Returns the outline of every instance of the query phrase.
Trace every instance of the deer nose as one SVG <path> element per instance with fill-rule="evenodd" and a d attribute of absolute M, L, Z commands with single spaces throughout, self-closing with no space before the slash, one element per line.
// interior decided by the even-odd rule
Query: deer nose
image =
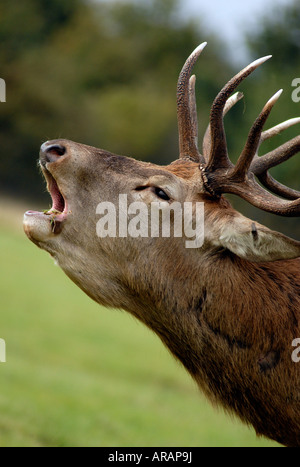
<path fill-rule="evenodd" d="M 40 152 L 40 156 L 41 162 L 47 163 L 48 162 L 55 162 L 66 153 L 67 149 L 66 148 L 63 144 L 49 141 L 42 144 Z"/>

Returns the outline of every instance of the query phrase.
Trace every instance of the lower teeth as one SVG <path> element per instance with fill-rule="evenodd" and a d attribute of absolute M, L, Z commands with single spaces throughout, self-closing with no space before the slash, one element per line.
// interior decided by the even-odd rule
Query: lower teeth
<path fill-rule="evenodd" d="M 62 214 L 61 212 L 55 209 L 51 209 L 49 210 L 45 210 L 42 212 L 46 215 L 54 215 L 52 214 L 57 215 Z"/>

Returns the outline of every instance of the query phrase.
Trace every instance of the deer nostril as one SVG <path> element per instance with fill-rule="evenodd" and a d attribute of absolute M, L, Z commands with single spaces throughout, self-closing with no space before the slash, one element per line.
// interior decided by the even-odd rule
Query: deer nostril
<path fill-rule="evenodd" d="M 46 162 L 54 162 L 58 160 L 58 158 L 59 158 L 65 154 L 67 150 L 65 146 L 57 143 L 54 144 L 44 143 L 41 148 L 41 160 L 43 160 Z"/>
<path fill-rule="evenodd" d="M 49 146 L 48 146 L 45 152 L 49 154 L 53 154 L 55 156 L 61 156 L 65 154 L 66 150 L 66 149 L 64 146 L 57 144 Z"/>

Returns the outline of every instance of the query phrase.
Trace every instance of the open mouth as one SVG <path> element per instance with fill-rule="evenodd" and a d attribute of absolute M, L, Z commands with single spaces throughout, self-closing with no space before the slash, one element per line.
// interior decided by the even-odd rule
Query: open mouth
<path fill-rule="evenodd" d="M 60 233 L 62 226 L 62 222 L 66 219 L 68 212 L 68 204 L 57 183 L 55 179 L 48 169 L 41 165 L 42 171 L 45 177 L 47 184 L 47 188 L 51 196 L 52 200 L 52 206 L 49 210 L 45 210 L 41 212 L 33 211 L 27 211 L 26 216 L 46 216 L 51 224 L 51 228 L 53 233 Z"/>
<path fill-rule="evenodd" d="M 50 214 L 50 215 L 54 213 L 58 215 L 60 215 L 64 213 L 66 207 L 66 203 L 65 199 L 60 190 L 56 181 L 49 171 L 47 169 L 44 171 L 47 182 L 47 187 L 50 194 L 52 198 L 52 208 L 48 211 L 45 212 L 45 214 Z"/>

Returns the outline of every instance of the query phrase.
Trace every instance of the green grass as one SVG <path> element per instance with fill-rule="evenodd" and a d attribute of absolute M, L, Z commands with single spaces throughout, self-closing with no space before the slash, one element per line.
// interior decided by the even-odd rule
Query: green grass
<path fill-rule="evenodd" d="M 16 228 L 0 226 L 0 307 L 0 337 L 6 340 L 7 362 L 0 364 L 0 446 L 105 446 L 109 447 L 168 446 L 271 446 L 276 444 L 257 438 L 253 430 L 211 407 L 199 392 L 192 380 L 182 367 L 176 363 L 155 335 L 124 312 L 107 310 L 94 303 L 69 280 L 46 253 L 38 249 Z"/>

